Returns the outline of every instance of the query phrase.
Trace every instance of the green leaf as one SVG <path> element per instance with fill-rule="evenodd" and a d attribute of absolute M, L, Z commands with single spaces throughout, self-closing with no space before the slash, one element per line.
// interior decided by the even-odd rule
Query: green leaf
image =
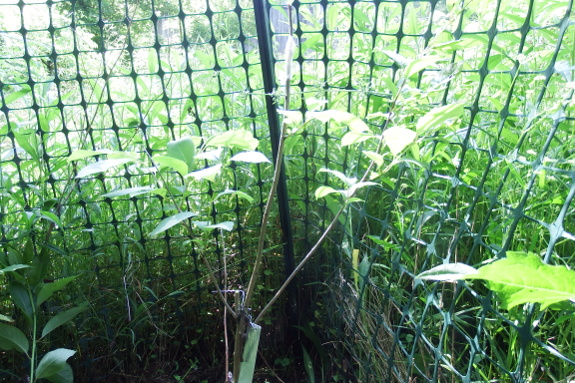
<path fill-rule="evenodd" d="M 67 286 L 71 282 L 79 276 L 71 276 L 64 278 L 60 279 L 53 282 L 44 284 L 39 291 L 36 304 L 36 307 L 38 307 L 48 299 L 56 292 L 61 290 Z"/>
<path fill-rule="evenodd" d="M 49 211 L 40 211 L 39 216 L 39 217 L 48 221 L 52 222 L 59 227 L 62 227 L 62 225 L 59 217 L 55 214 Z"/>
<path fill-rule="evenodd" d="M 8 324 L 0 323 L 0 348 L 4 350 L 9 351 L 14 349 L 18 351 L 23 353 L 27 353 L 29 348 L 29 344 L 27 339 L 23 332 L 19 329 L 13 326 Z"/>
<path fill-rule="evenodd" d="M 408 78 L 435 63 L 442 60 L 445 60 L 445 58 L 440 56 L 425 56 L 420 58 L 412 60 L 406 67 L 404 77 Z"/>
<path fill-rule="evenodd" d="M 82 150 L 75 150 L 67 159 L 67 161 L 70 162 L 87 158 L 92 157 L 106 153 L 106 152 L 102 151 Z"/>
<path fill-rule="evenodd" d="M 172 169 L 176 171 L 183 176 L 188 173 L 188 165 L 183 161 L 179 159 L 173 157 L 163 156 L 154 156 L 153 161 L 158 164 L 162 167 L 167 167 Z"/>
<path fill-rule="evenodd" d="M 21 90 L 18 91 L 5 96 L 4 101 L 5 99 L 5 105 L 10 106 L 8 105 L 31 92 L 31 88 L 27 85 L 23 85 Z"/>
<path fill-rule="evenodd" d="M 360 132 L 350 131 L 352 132 L 348 132 L 342 137 L 341 144 L 343 147 L 348 146 L 360 143 L 375 137 L 373 134 Z"/>
<path fill-rule="evenodd" d="M 505 258 L 479 268 L 478 273 L 466 276 L 465 279 L 481 279 L 486 281 L 489 288 L 496 292 L 501 299 L 504 308 L 509 308 L 530 302 L 541 304 L 541 308 L 545 309 L 551 304 L 567 300 L 575 299 L 575 271 L 569 269 L 564 266 L 557 266 L 544 264 L 538 255 L 508 251 Z"/>
<path fill-rule="evenodd" d="M 32 261 L 32 269 L 27 273 L 28 283 L 30 286 L 34 286 L 46 277 L 50 263 L 50 252 L 47 247 L 43 247 L 41 251 L 36 255 Z"/>
<path fill-rule="evenodd" d="M 40 361 L 36 370 L 36 375 L 38 379 L 47 378 L 56 374 L 61 371 L 65 369 L 67 359 L 74 355 L 77 351 L 61 348 L 48 352 Z"/>
<path fill-rule="evenodd" d="M 321 186 L 317 188 L 315 192 L 315 198 L 318 199 L 322 198 L 330 194 L 336 193 L 340 193 L 340 191 L 328 186 Z"/>
<path fill-rule="evenodd" d="M 370 130 L 368 126 L 361 119 L 350 113 L 344 111 L 332 110 L 324 110 L 326 111 L 314 112 L 310 112 L 306 115 L 310 118 L 314 118 L 324 123 L 326 123 L 331 120 L 340 123 L 344 124 L 348 126 L 352 132 L 359 133 L 369 132 Z"/>
<path fill-rule="evenodd" d="M 400 127 L 395 127 L 395 126 L 387 129 L 383 132 L 383 136 L 386 144 L 389 148 L 392 154 L 396 156 L 415 140 L 417 133 L 409 129 Z"/>
<path fill-rule="evenodd" d="M 132 197 L 143 194 L 149 193 L 158 189 L 148 186 L 144 186 L 142 187 L 135 187 L 124 189 L 119 190 L 112 192 L 107 193 L 102 195 L 102 197 L 112 198 L 122 196 L 128 195 Z"/>
<path fill-rule="evenodd" d="M 186 177 L 192 177 L 196 180 L 199 181 L 205 179 L 209 181 L 215 181 L 215 177 L 220 173 L 222 167 L 221 163 L 213 166 L 192 172 L 186 175 Z"/>
<path fill-rule="evenodd" d="M 167 153 L 168 157 L 171 157 L 179 160 L 183 162 L 187 165 L 187 170 L 183 174 L 189 173 L 193 170 L 196 152 L 196 146 L 194 142 L 191 137 L 185 137 L 167 144 Z"/>
<path fill-rule="evenodd" d="M 215 224 L 210 224 L 207 222 L 199 221 L 194 222 L 194 224 L 201 229 L 207 231 L 212 230 L 217 228 L 220 229 L 227 231 L 232 231 L 234 226 L 234 222 L 230 221 L 227 221 Z"/>
<path fill-rule="evenodd" d="M 81 306 L 79 307 L 75 307 L 59 313 L 50 319 L 43 328 L 41 337 L 43 338 L 56 328 L 62 325 L 67 323 L 79 314 L 88 309 L 88 306 Z"/>
<path fill-rule="evenodd" d="M 20 264 L 15 264 L 6 267 L 2 269 L 0 269 L 0 275 L 4 273 L 14 272 L 14 271 L 25 268 L 29 268 L 31 267 L 30 265 Z"/>
<path fill-rule="evenodd" d="M 462 263 L 450 263 L 440 265 L 421 273 L 415 277 L 418 279 L 426 280 L 445 281 L 455 281 L 463 279 L 467 276 L 478 273 L 476 269 L 466 264 Z"/>
<path fill-rule="evenodd" d="M 53 383 L 73 383 L 73 371 L 71 367 L 68 363 L 65 363 L 63 369 L 50 376 L 46 376 L 48 377 L 44 378 Z"/>
<path fill-rule="evenodd" d="M 306 349 L 302 345 L 303 357 L 304 367 L 308 378 L 308 382 L 311 383 L 315 383 L 315 374 L 313 366 L 313 362 L 308 353 Z"/>
<path fill-rule="evenodd" d="M 367 156 L 370 160 L 374 161 L 375 164 L 379 167 L 380 167 L 383 165 L 384 161 L 384 157 L 381 155 L 375 152 L 369 151 L 363 151 L 363 154 Z"/>
<path fill-rule="evenodd" d="M 459 118 L 463 114 L 464 110 L 463 103 L 456 103 L 453 104 L 435 108 L 419 119 L 417 123 L 416 130 L 418 135 L 422 135 L 427 133 L 430 129 L 435 127 L 440 124 L 449 119 L 455 118 Z"/>
<path fill-rule="evenodd" d="M 192 212 L 181 212 L 166 218 L 162 220 L 150 234 L 150 236 L 154 236 L 167 230 L 183 221 L 192 217 L 197 216 L 197 214 Z"/>
<path fill-rule="evenodd" d="M 13 301 L 19 307 L 26 317 L 29 322 L 31 321 L 34 311 L 30 299 L 31 299 L 28 291 L 24 285 L 16 281 L 12 281 L 9 286 L 9 291 Z"/>
<path fill-rule="evenodd" d="M 241 162 L 254 163 L 272 163 L 265 155 L 260 152 L 256 151 L 245 151 L 237 154 L 232 157 L 231 161 Z"/>
<path fill-rule="evenodd" d="M 104 172 L 116 166 L 122 165 L 128 163 L 135 162 L 135 160 L 130 158 L 117 158 L 111 159 L 103 160 L 90 164 L 81 169 L 77 174 L 76 178 L 82 178 L 87 177 L 91 175 Z"/>
<path fill-rule="evenodd" d="M 340 179 L 345 185 L 349 187 L 357 182 L 357 178 L 351 178 L 346 176 L 343 173 L 336 170 L 335 170 L 323 168 L 319 170 L 321 171 L 319 172 L 325 172 L 333 175 Z"/>
<path fill-rule="evenodd" d="M 246 200 L 250 203 L 252 203 L 255 199 L 248 194 L 242 191 L 236 190 L 232 190 L 228 189 L 220 193 L 215 197 L 214 201 L 216 201 L 221 197 L 225 196 L 226 195 L 234 195 L 240 198 L 242 198 Z"/>
<path fill-rule="evenodd" d="M 0 315 L 0 321 L 3 321 L 11 323 L 15 321 L 13 319 L 12 317 L 1 314 Z"/>
<path fill-rule="evenodd" d="M 239 130 L 231 130 L 221 134 L 208 139 L 206 143 L 206 147 L 225 147 L 236 148 L 242 150 L 254 150 L 257 148 L 259 141 L 253 137 L 253 134 L 247 130 L 241 129 Z"/>
<path fill-rule="evenodd" d="M 261 331 L 261 327 L 252 323 L 248 323 L 247 333 L 242 356 L 242 360 L 238 379 L 238 383 L 252 383 L 253 381 L 254 370 L 258 352 L 259 340 Z"/>

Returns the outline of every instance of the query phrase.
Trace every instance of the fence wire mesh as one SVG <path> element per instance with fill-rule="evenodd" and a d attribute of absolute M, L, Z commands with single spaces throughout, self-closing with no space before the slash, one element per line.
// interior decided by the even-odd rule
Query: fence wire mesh
<path fill-rule="evenodd" d="M 575 34 L 571 1 L 554 0 L 486 1 L 302 1 L 200 0 L 123 2 L 111 0 L 5 1 L 0 4 L 0 240 L 4 245 L 43 235 L 53 253 L 51 278 L 82 274 L 71 298 L 91 301 L 92 314 L 77 321 L 66 342 L 83 350 L 77 366 L 86 381 L 134 378 L 135 374 L 182 359 L 198 381 L 205 378 L 198 370 L 215 370 L 223 358 L 221 304 L 208 292 L 214 288 L 199 254 L 209 254 L 221 286 L 244 287 L 252 260 L 271 174 L 269 165 L 227 162 L 216 178 L 207 175 L 187 181 L 176 172 L 160 173 L 149 160 L 165 153 L 168 143 L 191 134 L 200 148 L 227 132 L 248 131 L 259 143 L 258 150 L 271 159 L 279 127 L 277 107 L 285 93 L 286 72 L 291 72 L 291 109 L 306 113 L 326 109 L 347 111 L 367 121 L 375 133 L 392 122 L 411 129 L 433 107 L 460 104 L 466 109 L 462 117 L 418 140 L 418 146 L 361 195 L 363 202 L 351 203 L 325 250 L 297 281 L 284 309 L 281 305 L 267 323 L 261 347 L 277 359 L 265 362 L 279 368 L 286 350 L 304 350 L 315 362 L 311 373 L 323 381 L 393 382 L 440 381 L 569 381 L 574 374 L 571 306 L 559 306 L 543 311 L 532 305 L 505 311 L 495 296 L 479 283 L 434 284 L 415 280 L 417 274 L 439 264 L 458 261 L 477 266 L 512 249 L 539 253 L 545 262 L 572 265 L 574 220 L 571 202 L 575 193 L 573 165 Z M 324 167 L 361 179 L 371 144 L 341 145 L 342 127 L 316 122 L 286 137 L 285 168 L 272 221 L 257 309 L 267 301 L 288 272 L 325 229 L 339 205 L 336 198 L 315 199 L 314 190 L 333 181 Z M 192 233 L 177 225 L 153 237 L 159 222 L 178 212 L 174 199 L 194 213 Z M 401 78 L 407 60 L 435 57 L 413 76 Z M 213 168 L 216 144 L 196 161 L 196 172 Z M 289 60 L 290 24 L 296 41 L 293 62 Z M 0 308 L 14 310 L 7 293 L 3 293 Z M 7 353 L 1 366 L 13 363 L 14 357 Z M 300 332 L 294 336 L 287 326 L 297 324 Z M 235 224 L 229 233 L 225 231 L 227 221 Z M 231 155 L 242 150 L 231 145 Z"/>

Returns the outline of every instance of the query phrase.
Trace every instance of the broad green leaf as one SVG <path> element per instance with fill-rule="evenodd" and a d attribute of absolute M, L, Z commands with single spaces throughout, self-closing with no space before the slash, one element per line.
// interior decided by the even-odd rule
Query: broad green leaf
<path fill-rule="evenodd" d="M 92 157 L 106 153 L 106 152 L 101 151 L 83 150 L 75 150 L 67 159 L 67 161 L 70 162 L 87 158 Z"/>
<path fill-rule="evenodd" d="M 67 359 L 74 355 L 77 351 L 61 348 L 46 353 L 39 363 L 36 371 L 36 375 L 38 379 L 47 378 L 56 374 L 64 369 L 65 369 Z"/>
<path fill-rule="evenodd" d="M 575 299 L 575 271 L 562 266 L 557 266 L 544 264 L 538 255 L 508 251 L 505 258 L 496 261 L 480 268 L 477 274 L 468 275 L 464 279 L 481 279 L 486 281 L 489 288 L 496 292 L 502 301 L 503 307 L 509 308 L 530 302 L 541 304 L 543 310 L 551 304 L 567 300 Z"/>
<path fill-rule="evenodd" d="M 257 139 L 253 137 L 253 135 L 250 131 L 242 129 L 237 130 L 231 130 L 221 134 L 208 139 L 205 145 L 208 147 L 233 147 L 242 150 L 255 150 L 259 143 Z"/>
<path fill-rule="evenodd" d="M 343 173 L 336 170 L 335 170 L 323 168 L 319 170 L 321 171 L 319 172 L 325 172 L 333 175 L 340 179 L 341 181 L 345 183 L 345 185 L 349 187 L 357 182 L 357 178 L 350 178 L 346 176 Z"/>
<path fill-rule="evenodd" d="M 28 340 L 23 332 L 19 329 L 11 325 L 3 323 L 0 323 L 0 348 L 4 350 L 9 351 L 14 349 L 18 351 L 23 353 L 27 353 L 29 348 L 29 344 Z"/>
<path fill-rule="evenodd" d="M 286 124 L 291 125 L 298 125 L 302 124 L 303 120 L 303 117 L 301 112 L 299 111 L 287 110 L 278 110 L 278 113 L 283 115 L 284 116 L 284 120 L 282 121 Z"/>
<path fill-rule="evenodd" d="M 124 189 L 119 190 L 112 192 L 107 193 L 102 195 L 102 197 L 112 198 L 122 196 L 128 195 L 132 197 L 143 194 L 149 193 L 156 190 L 156 188 L 148 186 L 144 186 L 142 187 L 135 187 Z"/>
<path fill-rule="evenodd" d="M 410 61 L 409 59 L 399 54 L 392 51 L 385 50 L 381 50 L 381 52 L 388 56 L 391 59 L 400 67 L 403 68 L 409 65 Z"/>
<path fill-rule="evenodd" d="M 42 331 L 42 338 L 49 334 L 53 330 L 62 325 L 67 323 L 79 314 L 88 309 L 88 306 L 81 306 L 79 307 L 75 307 L 59 313 L 53 317 L 47 322 Z"/>
<path fill-rule="evenodd" d="M 459 118 L 463 114 L 464 110 L 463 103 L 456 103 L 452 104 L 435 108 L 419 119 L 416 126 L 416 131 L 418 135 L 422 135 L 427 133 L 431 129 L 449 119 L 455 118 Z"/>
<path fill-rule="evenodd" d="M 73 371 L 71 367 L 68 363 L 65 363 L 63 369 L 50 376 L 46 376 L 48 377 L 44 378 L 53 383 L 73 383 Z"/>
<path fill-rule="evenodd" d="M 341 143 L 342 146 L 348 146 L 360 143 L 365 141 L 371 138 L 374 138 L 375 136 L 369 133 L 351 131 L 351 132 L 346 133 L 342 138 Z"/>
<path fill-rule="evenodd" d="M 41 218 L 49 221 L 52 222 L 59 227 L 62 227 L 62 225 L 59 217 L 55 214 L 49 211 L 40 211 L 39 216 Z"/>
<path fill-rule="evenodd" d="M 349 188 L 346 192 L 346 197 L 351 198 L 355 193 L 358 189 L 369 186 L 373 186 L 377 185 L 377 183 L 368 181 L 364 182 L 359 182 L 352 185 Z M 347 201 L 348 203 L 355 202 L 360 202 L 358 201 Z"/>
<path fill-rule="evenodd" d="M 9 286 L 9 291 L 13 301 L 19 307 L 26 317 L 30 323 L 34 312 L 30 298 L 29 292 L 24 285 L 16 281 L 12 281 Z"/>
<path fill-rule="evenodd" d="M 15 321 L 13 319 L 12 317 L 1 314 L 0 315 L 0 321 L 3 321 L 11 323 Z"/>
<path fill-rule="evenodd" d="M 260 152 L 256 151 L 246 151 L 238 153 L 231 158 L 232 161 L 252 163 L 271 163 L 271 162 L 265 155 Z"/>
<path fill-rule="evenodd" d="M 315 383 L 315 374 L 314 370 L 313 365 L 314 364 L 307 351 L 303 346 L 302 344 L 303 358 L 304 368 L 305 368 L 309 383 Z"/>
<path fill-rule="evenodd" d="M 185 137 L 167 144 L 167 153 L 168 157 L 171 157 L 179 160 L 183 162 L 187 165 L 187 171 L 182 174 L 185 174 L 193 171 L 196 152 L 196 146 L 194 142 L 191 137 Z"/>
<path fill-rule="evenodd" d="M 151 233 L 150 231 L 150 236 L 154 236 L 167 230 L 183 221 L 192 217 L 197 216 L 197 214 L 192 212 L 181 212 L 166 218 L 161 221 Z"/>
<path fill-rule="evenodd" d="M 48 299 L 56 292 L 61 290 L 67 286 L 71 282 L 79 276 L 71 276 L 69 277 L 63 278 L 50 283 L 47 283 L 43 285 L 38 293 L 37 301 L 35 306 L 38 307 Z"/>
<path fill-rule="evenodd" d="M 185 161 L 172 157 L 164 156 L 154 156 L 153 159 L 154 162 L 160 165 L 160 167 L 167 167 L 172 169 L 176 171 L 183 176 L 190 172 L 188 170 L 189 168 Z"/>
<path fill-rule="evenodd" d="M 99 161 L 88 165 L 81 169 L 77 174 L 76 178 L 82 178 L 87 177 L 91 175 L 104 172 L 116 166 L 122 165 L 127 163 L 134 162 L 134 159 L 128 158 L 118 158 L 116 159 L 108 159 Z"/>
<path fill-rule="evenodd" d="M 321 186 L 317 188 L 315 192 L 315 198 L 318 199 L 322 198 L 330 194 L 336 193 L 340 193 L 340 191 L 328 186 Z"/>
<path fill-rule="evenodd" d="M 363 154 L 367 156 L 370 160 L 374 161 L 375 164 L 379 167 L 380 167 L 383 165 L 384 161 L 384 157 L 381 155 L 375 152 L 369 151 L 363 151 Z"/>
<path fill-rule="evenodd" d="M 416 132 L 406 128 L 398 127 L 393 126 L 387 129 L 383 132 L 383 136 L 386 144 L 389 148 L 392 154 L 396 156 L 415 140 L 416 136 Z"/>
<path fill-rule="evenodd" d="M 252 197 L 248 194 L 242 191 L 228 189 L 220 193 L 215 197 L 214 201 L 218 200 L 219 198 L 224 196 L 227 195 L 234 195 L 240 198 L 246 199 L 250 203 L 254 201 L 254 198 Z"/>
<path fill-rule="evenodd" d="M 238 383 L 252 383 L 253 381 L 254 370 L 258 352 L 259 340 L 261 331 L 261 327 L 252 323 L 248 323 L 247 333 L 242 356 L 242 360 L 238 379 Z"/>
<path fill-rule="evenodd" d="M 442 60 L 445 60 L 445 58 L 440 56 L 425 56 L 420 58 L 412 60 L 406 67 L 404 77 L 408 78 L 435 63 Z"/>
<path fill-rule="evenodd" d="M 463 279 L 468 276 L 472 274 L 476 274 L 477 270 L 469 265 L 462 263 L 450 263 L 448 264 L 443 264 L 435 267 L 419 274 L 416 278 L 424 280 L 447 281 L 455 281 Z"/>
<path fill-rule="evenodd" d="M 203 169 L 192 172 L 186 175 L 186 177 L 192 177 L 196 180 L 199 181 L 205 179 L 209 181 L 214 181 L 216 176 L 221 172 L 222 164 L 218 164 L 213 166 Z"/>
<path fill-rule="evenodd" d="M 32 269 L 27 272 L 28 284 L 31 286 L 35 286 L 46 277 L 50 263 L 51 255 L 50 250 L 46 247 L 44 245 L 40 252 L 36 255 L 32 261 Z"/>

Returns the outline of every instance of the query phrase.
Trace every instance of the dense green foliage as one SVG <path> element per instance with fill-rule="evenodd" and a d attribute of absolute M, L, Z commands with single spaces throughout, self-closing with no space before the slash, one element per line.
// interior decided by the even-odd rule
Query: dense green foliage
<path fill-rule="evenodd" d="M 291 240 L 298 262 L 333 222 L 337 223 L 319 252 L 295 279 L 296 295 L 280 300 L 264 318 L 256 380 L 272 379 L 320 381 L 560 381 L 573 375 L 572 302 L 539 300 L 530 295 L 511 301 L 493 280 L 494 295 L 481 282 L 425 283 L 415 277 L 444 264 L 462 263 L 482 270 L 512 264 L 496 260 L 509 251 L 531 253 L 531 264 L 541 268 L 526 286 L 538 286 L 536 277 L 572 267 L 575 250 L 572 200 L 575 195 L 573 165 L 575 30 L 570 20 L 572 1 L 300 1 L 294 5 L 294 52 L 287 48 L 287 8 L 272 0 L 270 42 L 276 89 L 272 96 L 286 125 L 284 158 L 286 180 L 285 195 L 294 237 L 286 238 L 283 213 L 273 208 L 268 225 L 261 274 L 251 306 L 256 317 L 284 280 L 285 240 Z M 77 0 L 28 3 L 7 1 L 0 4 L 0 346 L 0 374 L 13 378 L 70 382 L 73 369 L 77 381 L 222 381 L 227 337 L 233 332 L 223 327 L 224 306 L 214 289 L 246 289 L 254 264 L 261 218 L 274 170 L 269 113 L 257 38 L 254 4 L 247 0 L 139 1 Z M 290 93 L 290 110 L 280 110 L 285 94 Z M 54 361 L 54 369 L 46 370 L 41 357 Z M 230 309 L 239 307 L 229 294 Z"/>

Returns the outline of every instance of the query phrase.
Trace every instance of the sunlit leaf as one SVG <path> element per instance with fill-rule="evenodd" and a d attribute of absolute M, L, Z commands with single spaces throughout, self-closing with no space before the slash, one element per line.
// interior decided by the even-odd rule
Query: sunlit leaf
<path fill-rule="evenodd" d="M 186 177 L 191 177 L 198 181 L 201 180 L 205 179 L 209 181 L 214 181 L 216 176 L 221 172 L 222 164 L 218 164 L 213 166 L 206 168 L 187 174 Z"/>
<path fill-rule="evenodd" d="M 408 78 L 424 69 L 425 69 L 439 61 L 446 59 L 440 56 L 423 56 L 425 57 L 418 58 L 411 61 L 406 67 L 404 77 Z"/>
<path fill-rule="evenodd" d="M 336 170 L 323 168 L 318 171 L 323 172 L 325 172 L 331 174 L 335 176 L 343 182 L 344 182 L 346 186 L 350 186 L 356 183 L 358 179 L 348 177 L 344 174 L 343 173 Z"/>
<path fill-rule="evenodd" d="M 183 176 L 190 172 L 188 171 L 189 167 L 185 162 L 179 159 L 173 157 L 163 156 L 154 156 L 153 161 L 161 167 L 167 167 L 176 171 Z"/>
<path fill-rule="evenodd" d="M 191 137 L 186 137 L 175 141 L 169 142 L 167 145 L 167 153 L 168 157 L 171 157 L 179 160 L 183 162 L 187 165 L 187 170 L 184 174 L 192 171 L 193 169 L 196 152 L 196 146 L 194 142 Z"/>
<path fill-rule="evenodd" d="M 406 128 L 398 127 L 394 126 L 387 129 L 383 132 L 384 139 L 386 144 L 394 156 L 398 155 L 400 153 L 409 145 L 415 140 L 416 136 L 416 132 Z"/>
<path fill-rule="evenodd" d="M 108 151 L 103 151 L 83 150 L 75 150 L 69 157 L 68 155 L 67 161 L 70 162 L 87 158 L 93 157 L 95 156 L 105 154 L 110 152 Z"/>
<path fill-rule="evenodd" d="M 384 157 L 381 155 L 375 152 L 369 151 L 364 151 L 363 154 L 367 156 L 370 160 L 374 161 L 375 164 L 379 167 L 380 167 L 383 165 L 384 161 Z"/>
<path fill-rule="evenodd" d="M 214 200 L 216 201 L 221 197 L 225 196 L 226 195 L 234 195 L 240 198 L 246 199 L 250 203 L 254 201 L 254 198 L 252 197 L 248 194 L 242 191 L 228 189 L 220 193 L 216 196 Z"/>
<path fill-rule="evenodd" d="M 221 229 L 227 231 L 232 231 L 234 226 L 234 222 L 230 221 L 227 221 L 219 223 L 213 224 L 209 224 L 209 222 L 201 221 L 197 221 L 193 223 L 201 229 L 206 231 L 216 229 Z"/>
<path fill-rule="evenodd" d="M 541 304 L 543 310 L 551 304 L 575 298 L 575 271 L 561 265 L 557 266 L 544 264 L 539 256 L 535 254 L 528 254 L 521 252 L 514 252 L 508 251 L 505 258 L 496 261 L 480 268 L 477 274 L 467 276 L 466 279 L 481 279 L 486 281 L 489 288 L 496 292 L 501 299 L 504 308 L 509 308 L 530 302 Z"/>
<path fill-rule="evenodd" d="M 329 186 L 321 186 L 317 188 L 315 192 L 315 198 L 318 199 L 322 198 L 330 194 L 337 193 L 341 192 Z"/>
<path fill-rule="evenodd" d="M 256 151 L 244 151 L 246 152 L 242 152 L 238 153 L 231 158 L 232 161 L 252 163 L 271 163 L 271 162 L 265 155 L 260 152 Z"/>
<path fill-rule="evenodd" d="M 447 281 L 455 281 L 463 279 L 467 276 L 473 274 L 478 273 L 476 269 L 466 264 L 462 263 L 451 263 L 447 264 L 443 264 L 432 268 L 426 271 L 419 274 L 416 278 L 424 280 Z"/>
<path fill-rule="evenodd" d="M 242 129 L 237 130 L 231 130 L 221 134 L 215 136 L 208 139 L 205 145 L 208 147 L 224 147 L 237 148 L 241 150 L 255 150 L 259 143 L 257 139 L 253 137 L 253 135 L 250 131 Z"/>
<path fill-rule="evenodd" d="M 120 158 L 116 159 L 108 159 L 99 161 L 88 165 L 80 170 L 75 178 L 82 178 L 87 177 L 91 175 L 104 172 L 116 166 L 122 165 L 128 163 L 134 162 L 134 160 L 129 158 Z"/>
<path fill-rule="evenodd" d="M 418 120 L 416 127 L 417 134 L 422 135 L 427 133 L 431 129 L 444 122 L 449 119 L 455 118 L 459 118 L 464 112 L 463 103 L 456 103 L 454 104 L 447 105 L 440 107 L 434 108 L 429 112 Z"/>
<path fill-rule="evenodd" d="M 112 192 L 107 193 L 102 195 L 102 197 L 113 198 L 121 196 L 130 195 L 128 196 L 132 197 L 143 194 L 149 193 L 156 190 L 156 188 L 148 186 L 144 186 L 140 187 L 135 187 L 124 189 L 119 190 Z"/>
<path fill-rule="evenodd" d="M 166 218 L 161 221 L 151 233 L 150 231 L 150 236 L 154 236 L 165 231 L 181 222 L 186 220 L 192 217 L 197 216 L 197 214 L 192 212 L 181 212 Z"/>

